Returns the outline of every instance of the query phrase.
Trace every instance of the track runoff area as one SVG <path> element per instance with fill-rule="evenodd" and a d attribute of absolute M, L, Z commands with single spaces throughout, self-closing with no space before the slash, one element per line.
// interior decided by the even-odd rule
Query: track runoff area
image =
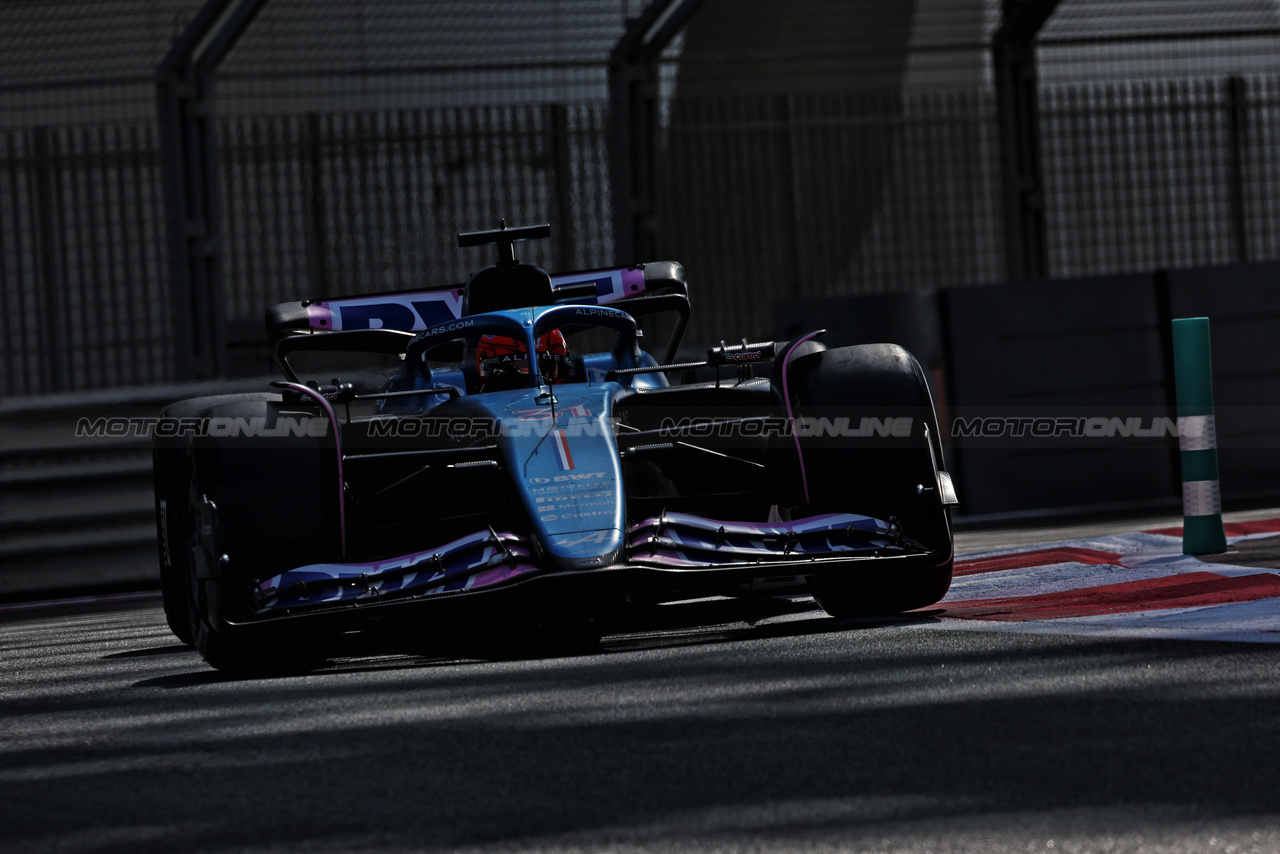
<path fill-rule="evenodd" d="M 1065 530 L 1043 529 L 1028 533 L 1017 545 L 1017 531 L 959 534 L 954 579 L 946 598 L 926 612 L 937 619 L 934 625 L 944 628 L 1102 636 L 1236 641 L 1266 643 L 1280 643 L 1280 509 L 1229 515 L 1224 525 L 1228 550 L 1222 554 L 1183 555 L 1183 529 L 1177 525 L 1138 522 L 1103 534 L 1097 525 Z"/>

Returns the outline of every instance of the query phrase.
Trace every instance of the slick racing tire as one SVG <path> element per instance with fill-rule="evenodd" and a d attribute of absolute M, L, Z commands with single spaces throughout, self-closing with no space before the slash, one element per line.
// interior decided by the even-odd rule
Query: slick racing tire
<path fill-rule="evenodd" d="M 897 568 L 887 569 L 874 567 L 859 571 L 857 577 L 846 575 L 833 575 L 816 578 L 810 582 L 810 591 L 818 605 L 830 615 L 837 618 L 852 618 L 890 616 L 926 607 L 940 601 L 948 590 L 952 579 L 952 564 L 950 560 L 944 565 L 905 571 Z"/>
<path fill-rule="evenodd" d="M 179 447 L 161 447 L 157 445 L 153 450 L 153 475 L 155 486 L 155 512 L 163 608 L 168 626 L 176 638 L 184 644 L 192 644 L 189 572 L 185 552 L 187 545 L 185 517 L 187 510 L 187 492 L 184 488 L 185 451 Z"/>
<path fill-rule="evenodd" d="M 203 437 L 193 448 L 187 461 L 184 524 L 186 573 L 192 642 L 208 663 L 219 670 L 248 675 L 268 675 L 306 671 L 322 664 L 331 650 L 327 638 L 277 630 L 254 618 L 254 588 L 263 580 L 288 569 L 312 563 L 341 560 L 336 455 L 331 438 L 303 436 L 269 438 Z M 271 424 L 285 406 L 277 399 L 234 400 L 211 407 L 208 413 L 235 419 L 265 418 Z"/>
<path fill-rule="evenodd" d="M 913 562 L 914 569 L 881 568 L 877 566 L 814 577 L 809 586 L 820 606 L 838 617 L 893 614 L 933 604 L 946 594 L 952 576 L 953 548 L 949 508 L 943 502 L 937 471 L 944 470 L 939 428 L 923 370 L 909 352 L 895 344 L 869 344 L 813 352 L 794 359 L 788 370 L 788 389 L 799 416 L 818 428 L 799 438 L 804 469 L 801 489 L 808 492 L 801 510 L 805 516 L 828 512 L 855 512 L 895 524 L 908 540 L 935 557 Z"/>
<path fill-rule="evenodd" d="M 192 645 L 190 580 L 186 557 L 187 533 L 184 529 L 188 487 L 189 464 L 188 459 L 201 415 L 213 406 L 233 401 L 240 403 L 261 400 L 278 400 L 279 396 L 270 392 L 189 399 L 163 408 L 161 418 L 167 429 L 156 428 L 153 438 L 153 479 L 160 581 L 164 611 L 169 629 L 183 643 Z"/>
<path fill-rule="evenodd" d="M 306 672 L 322 665 L 328 656 L 328 648 L 321 638 L 290 637 L 276 633 L 257 633 L 252 637 L 246 636 L 244 628 L 226 625 L 224 618 L 226 612 L 239 610 L 248 594 L 236 580 L 228 577 L 218 559 L 219 543 L 207 539 L 221 526 L 208 515 L 215 506 L 202 486 L 198 475 L 193 471 L 189 477 L 184 528 L 187 534 L 188 606 L 192 643 L 205 661 L 217 670 L 242 676 L 274 676 Z"/>

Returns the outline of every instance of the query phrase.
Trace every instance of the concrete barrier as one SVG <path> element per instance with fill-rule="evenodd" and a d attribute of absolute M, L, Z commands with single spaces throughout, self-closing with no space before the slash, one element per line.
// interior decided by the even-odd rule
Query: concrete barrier
<path fill-rule="evenodd" d="M 107 390 L 98 392 L 9 399 L 0 403 L 0 601 L 55 595 L 71 590 L 151 587 L 158 583 L 149 435 L 135 430 L 110 431 L 92 429 L 94 422 L 109 418 L 120 424 L 157 415 L 165 404 L 182 398 L 261 389 L 269 379 L 262 378 Z"/>

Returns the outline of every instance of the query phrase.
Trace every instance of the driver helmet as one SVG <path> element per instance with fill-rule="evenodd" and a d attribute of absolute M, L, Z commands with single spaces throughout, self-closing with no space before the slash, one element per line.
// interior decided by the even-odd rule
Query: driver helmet
<path fill-rule="evenodd" d="M 518 387 L 524 383 L 513 381 L 530 373 L 530 364 L 525 343 L 516 339 L 501 335 L 487 334 L 480 337 L 476 351 L 476 367 L 481 389 L 490 391 Z M 564 336 L 559 330 L 553 330 L 537 339 L 537 357 L 539 374 L 549 383 L 556 384 L 567 381 L 570 374 L 570 365 L 568 349 Z"/>

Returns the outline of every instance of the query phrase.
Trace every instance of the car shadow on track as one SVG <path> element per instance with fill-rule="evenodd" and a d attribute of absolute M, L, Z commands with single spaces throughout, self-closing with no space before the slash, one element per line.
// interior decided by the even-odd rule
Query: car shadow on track
<path fill-rule="evenodd" d="M 456 638 L 410 638 L 401 633 L 366 631 L 342 636 L 327 664 L 313 672 L 268 678 L 302 678 L 314 674 L 359 673 L 483 664 L 490 662 L 572 658 L 749 641 L 861 631 L 937 622 L 939 611 L 924 611 L 888 617 L 837 620 L 827 615 L 808 597 L 732 599 L 718 597 L 657 605 L 631 611 L 610 622 L 603 638 L 540 638 L 517 633 Z M 267 677 L 239 676 L 206 669 L 189 673 L 175 674 L 139 681 L 134 687 L 183 688 L 228 681 L 251 680 Z M 117 653 L 112 657 L 145 657 L 193 651 L 189 647 L 168 646 Z"/>
<path fill-rule="evenodd" d="M 140 658 L 182 654 L 190 652 L 192 647 L 184 644 L 170 644 L 157 647 L 151 647 L 104 655 L 103 660 Z"/>
<path fill-rule="evenodd" d="M 602 646 L 609 651 L 628 651 L 769 638 L 794 637 L 915 624 L 936 621 L 935 617 L 925 612 L 884 617 L 853 619 L 836 619 L 827 615 L 808 597 L 747 600 L 737 599 L 707 599 L 658 606 L 652 620 L 606 637 Z"/>

